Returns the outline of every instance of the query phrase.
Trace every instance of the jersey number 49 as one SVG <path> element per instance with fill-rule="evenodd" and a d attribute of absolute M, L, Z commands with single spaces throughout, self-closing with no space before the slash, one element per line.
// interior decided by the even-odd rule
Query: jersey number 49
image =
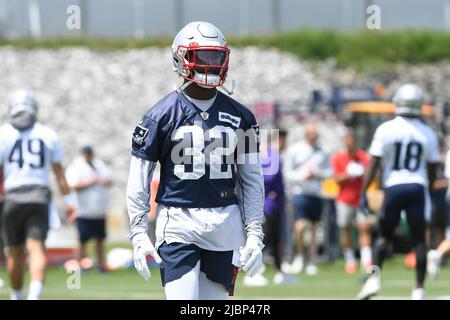
<path fill-rule="evenodd" d="M 15 143 L 7 160 L 11 163 L 16 163 L 21 169 L 25 164 L 34 169 L 42 168 L 45 163 L 45 146 L 44 142 L 40 139 L 34 139 L 26 140 L 18 139 Z"/>

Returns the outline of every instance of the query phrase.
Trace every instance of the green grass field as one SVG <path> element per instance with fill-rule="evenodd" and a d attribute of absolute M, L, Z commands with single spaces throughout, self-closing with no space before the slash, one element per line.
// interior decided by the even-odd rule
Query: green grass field
<path fill-rule="evenodd" d="M 130 269 L 115 271 L 105 274 L 99 274 L 93 270 L 81 276 L 81 289 L 68 289 L 66 284 L 71 274 L 66 273 L 62 267 L 52 267 L 48 270 L 46 287 L 44 293 L 44 299 L 61 299 L 65 300 L 76 299 L 98 299 L 105 300 L 116 299 L 120 300 L 129 299 L 165 299 L 164 293 L 160 283 L 159 269 L 152 269 L 152 279 L 148 282 L 143 281 L 134 269 Z M 298 275 L 298 284 L 277 285 L 271 284 L 263 288 L 247 287 L 242 284 L 242 273 L 239 275 L 233 299 L 354 299 L 360 288 L 362 274 L 346 275 L 343 270 L 343 261 L 319 265 L 320 271 L 317 276 L 309 277 L 303 274 Z M 378 299 L 408 299 L 414 282 L 414 271 L 405 268 L 403 264 L 403 256 L 398 256 L 387 261 L 382 274 L 382 292 Z M 444 267 L 437 280 L 427 279 L 427 299 L 450 299 L 450 267 Z M 6 286 L 0 289 L 0 299 L 9 299 L 9 294 Z M 269 267 L 265 274 L 272 281 L 275 270 Z M 4 267 L 0 267 L 0 278 L 6 279 L 6 272 Z"/>

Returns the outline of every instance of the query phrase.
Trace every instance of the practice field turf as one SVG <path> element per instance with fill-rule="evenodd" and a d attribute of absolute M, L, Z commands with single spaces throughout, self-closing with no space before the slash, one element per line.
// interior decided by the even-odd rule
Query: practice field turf
<path fill-rule="evenodd" d="M 99 274 L 93 270 L 81 276 L 81 289 L 67 289 L 67 282 L 73 274 L 69 274 L 61 267 L 51 267 L 48 271 L 47 281 L 44 293 L 44 299 L 108 299 L 164 299 L 164 293 L 160 283 L 159 269 L 152 269 L 152 279 L 148 282 L 143 281 L 134 269 L 130 269 L 115 271 L 105 274 Z M 334 263 L 319 265 L 320 271 L 318 275 L 311 277 L 301 274 L 297 276 L 298 284 L 275 285 L 271 283 L 263 288 L 247 287 L 242 284 L 242 274 L 239 275 L 233 299 L 354 299 L 359 290 L 362 277 L 361 273 L 350 275 L 344 273 L 342 260 Z M 382 292 L 378 299 L 408 299 L 414 282 L 414 271 L 405 268 L 403 264 L 403 256 L 398 256 L 387 261 L 382 274 Z M 437 280 L 427 279 L 427 299 L 450 299 L 450 267 L 444 267 Z M 0 299 L 9 299 L 9 294 L 5 285 L 0 291 Z M 273 268 L 268 268 L 265 274 L 271 282 L 275 272 Z M 6 280 L 6 272 L 4 267 L 0 267 L 0 278 Z"/>

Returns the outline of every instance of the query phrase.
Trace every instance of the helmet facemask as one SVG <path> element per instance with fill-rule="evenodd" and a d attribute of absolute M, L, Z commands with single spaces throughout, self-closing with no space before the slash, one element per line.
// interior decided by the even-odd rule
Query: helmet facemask
<path fill-rule="evenodd" d="M 200 46 L 196 44 L 191 44 L 188 46 L 179 45 L 175 54 L 179 61 L 174 61 L 178 70 L 180 75 L 185 79 L 198 85 L 204 88 L 214 88 L 220 86 L 222 86 L 226 79 L 228 68 L 230 49 L 225 46 Z"/>
<path fill-rule="evenodd" d="M 37 120 L 38 106 L 37 102 L 35 98 L 31 92 L 26 90 L 19 90 L 14 92 L 11 96 L 9 101 L 9 105 L 8 120 L 10 124 L 18 130 L 23 131 L 28 129 L 32 127 Z"/>
<path fill-rule="evenodd" d="M 20 131 L 27 130 L 33 126 L 37 119 L 37 111 L 34 106 L 24 105 L 17 105 L 11 107 L 9 114 L 9 123 L 15 128 Z"/>

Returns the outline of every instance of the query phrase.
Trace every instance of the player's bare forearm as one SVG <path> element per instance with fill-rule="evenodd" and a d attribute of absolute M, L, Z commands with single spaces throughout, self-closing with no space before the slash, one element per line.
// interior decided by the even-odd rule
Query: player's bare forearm
<path fill-rule="evenodd" d="M 100 179 L 100 183 L 105 186 L 107 187 L 111 187 L 113 184 L 113 183 L 112 179 Z"/>
<path fill-rule="evenodd" d="M 340 172 L 342 173 L 336 173 L 334 176 L 334 180 L 335 180 L 337 184 L 341 185 L 345 183 L 350 179 L 349 175 L 345 172 Z"/>
<path fill-rule="evenodd" d="M 448 180 L 446 179 L 438 179 L 440 180 L 436 180 L 433 185 L 434 189 L 443 189 L 448 187 Z"/>
<path fill-rule="evenodd" d="M 96 184 L 96 180 L 87 180 L 89 181 L 84 181 L 75 185 L 72 186 L 73 189 L 77 191 L 83 190 L 89 188 L 91 186 Z"/>
<path fill-rule="evenodd" d="M 70 189 L 68 185 L 64 174 L 64 170 L 61 164 L 60 163 L 57 163 L 53 164 L 53 170 L 55 174 L 58 185 L 62 195 L 67 195 L 70 193 Z"/>
<path fill-rule="evenodd" d="M 365 193 L 367 192 L 369 186 L 372 182 L 380 165 L 380 157 L 372 156 L 368 166 L 368 168 L 363 181 L 362 192 Z"/>
<path fill-rule="evenodd" d="M 429 183 L 429 190 L 430 194 L 432 192 L 434 188 L 434 184 L 436 179 L 436 173 L 438 165 L 438 163 L 428 163 L 427 166 L 427 172 Z"/>

